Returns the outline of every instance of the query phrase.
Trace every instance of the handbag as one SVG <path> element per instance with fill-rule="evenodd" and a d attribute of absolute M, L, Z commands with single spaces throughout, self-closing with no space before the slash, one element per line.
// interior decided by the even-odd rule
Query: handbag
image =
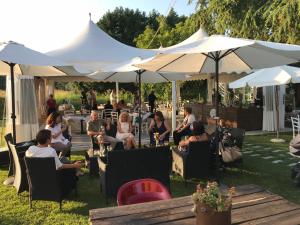
<path fill-rule="evenodd" d="M 222 160 L 226 163 L 234 162 L 235 161 L 241 158 L 242 158 L 242 154 L 239 147 L 235 146 L 229 147 L 224 147 L 222 143 L 221 146 L 220 151 L 222 156 Z"/>

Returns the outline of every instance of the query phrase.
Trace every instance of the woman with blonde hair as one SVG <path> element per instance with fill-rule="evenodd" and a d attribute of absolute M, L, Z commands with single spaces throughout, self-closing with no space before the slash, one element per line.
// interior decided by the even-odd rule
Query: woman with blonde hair
<path fill-rule="evenodd" d="M 124 142 L 126 147 L 124 148 L 129 149 L 137 147 L 134 139 L 134 135 L 132 133 L 132 125 L 129 119 L 129 116 L 127 112 L 122 112 L 119 117 L 119 121 L 118 121 L 116 138 L 123 141 Z"/>

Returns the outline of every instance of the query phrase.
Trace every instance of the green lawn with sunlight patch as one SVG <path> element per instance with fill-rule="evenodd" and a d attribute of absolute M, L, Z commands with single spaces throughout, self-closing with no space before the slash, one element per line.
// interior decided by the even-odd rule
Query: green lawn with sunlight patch
<path fill-rule="evenodd" d="M 87 174 L 80 178 L 78 185 L 78 196 L 72 195 L 63 204 L 63 211 L 59 210 L 58 203 L 46 202 L 38 201 L 34 203 L 34 210 L 30 210 L 28 202 L 28 193 L 22 193 L 21 196 L 17 196 L 14 188 L 1 185 L 5 179 L 7 174 L 7 168 L 0 168 L 0 224 L 88 224 L 88 213 L 89 209 L 111 206 L 116 206 L 116 199 L 110 199 L 107 206 L 105 203 L 104 197 L 100 192 L 99 179 L 95 177 L 91 177 Z M 282 144 L 274 144 L 269 141 L 274 135 L 248 136 L 246 137 L 243 150 L 244 154 L 243 164 L 236 168 L 228 168 L 221 175 L 221 182 L 230 186 L 235 186 L 245 184 L 257 184 L 272 192 L 280 195 L 296 203 L 300 204 L 300 189 L 294 186 L 290 178 L 290 168 L 289 164 L 296 163 L 298 160 L 292 157 L 288 154 L 288 143 L 291 138 L 290 133 L 280 136 L 288 141 Z M 178 176 L 172 175 L 171 189 L 173 198 L 192 194 L 198 180 L 194 180 L 185 187 L 182 179 Z M 83 159 L 83 153 L 78 153 L 71 159 Z M 262 157 L 269 157 L 272 156 L 269 160 Z M 278 160 L 282 160 L 277 163 L 271 163 Z"/>

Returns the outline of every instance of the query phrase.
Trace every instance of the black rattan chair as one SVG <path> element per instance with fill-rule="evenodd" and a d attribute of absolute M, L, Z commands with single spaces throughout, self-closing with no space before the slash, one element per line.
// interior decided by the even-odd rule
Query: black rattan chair
<path fill-rule="evenodd" d="M 52 157 L 41 158 L 33 157 L 25 157 L 26 170 L 28 178 L 29 190 L 29 196 L 30 208 L 32 208 L 32 200 L 39 200 L 54 201 L 59 203 L 61 209 L 62 205 L 62 201 L 65 196 L 73 189 L 78 190 L 76 189 L 77 177 L 75 176 L 76 170 L 74 169 L 68 169 L 56 170 L 55 163 L 55 159 Z"/>
<path fill-rule="evenodd" d="M 180 152 L 177 150 L 172 150 L 173 162 L 172 167 L 173 171 L 183 177 L 184 181 L 193 178 L 207 178 L 211 176 L 213 171 L 212 172 L 213 164 L 212 166 L 211 150 L 210 141 L 205 141 L 201 142 L 190 142 L 187 148 L 189 148 L 184 152 Z"/>

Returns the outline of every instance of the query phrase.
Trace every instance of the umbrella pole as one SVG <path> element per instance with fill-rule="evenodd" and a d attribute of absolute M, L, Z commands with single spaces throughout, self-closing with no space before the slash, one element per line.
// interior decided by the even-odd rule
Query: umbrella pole
<path fill-rule="evenodd" d="M 279 88 L 277 84 L 275 88 L 276 90 L 276 115 L 277 119 L 276 117 L 277 121 L 277 140 L 279 137 L 279 95 L 278 91 L 279 93 Z"/>
<path fill-rule="evenodd" d="M 141 77 L 142 71 L 139 70 L 137 73 L 138 73 L 138 77 L 139 89 L 139 113 L 138 111 L 139 115 L 139 132 L 138 136 L 139 134 L 138 141 L 138 147 L 141 148 L 141 131 L 142 125 L 141 110 Z"/>
<path fill-rule="evenodd" d="M 219 52 L 216 52 L 215 61 L 215 78 L 216 86 L 215 99 L 216 113 L 216 117 L 219 117 Z"/>
<path fill-rule="evenodd" d="M 13 132 L 13 139 L 15 145 L 16 143 L 16 123 L 15 106 L 15 94 L 14 77 L 14 68 L 15 64 L 14 63 L 10 63 L 9 65 L 10 67 L 11 83 L 11 87 L 12 103 L 12 111 L 11 115 Z"/>

